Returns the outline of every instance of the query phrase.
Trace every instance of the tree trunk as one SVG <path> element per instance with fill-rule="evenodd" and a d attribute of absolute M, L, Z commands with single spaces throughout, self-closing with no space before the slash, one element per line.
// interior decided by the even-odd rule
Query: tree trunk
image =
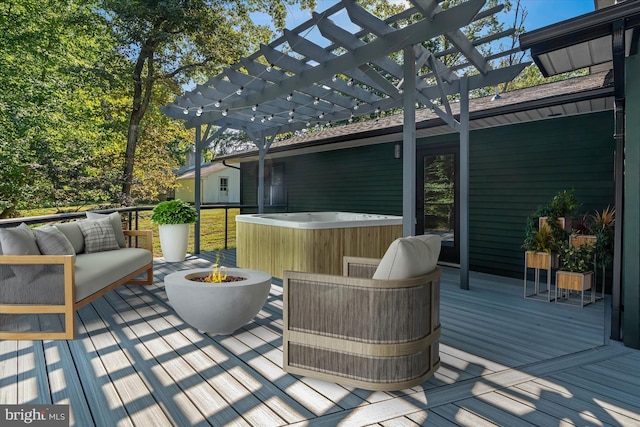
<path fill-rule="evenodd" d="M 129 206 L 133 204 L 133 200 L 131 196 L 135 159 L 135 155 L 140 129 L 140 124 L 145 114 L 151 98 L 152 91 L 154 80 L 154 42 L 148 41 L 143 47 L 137 59 L 134 71 L 133 78 L 134 91 L 133 96 L 132 108 L 128 130 L 122 188 L 120 201 L 121 205 Z M 142 76 L 146 64 L 146 78 Z"/>
<path fill-rule="evenodd" d="M 133 179 L 133 175 L 135 159 L 135 154 L 139 133 L 139 125 L 143 115 L 139 114 L 139 111 L 132 111 L 128 128 L 127 142 L 125 154 L 125 159 L 121 199 L 121 205 L 131 206 L 131 190 Z"/>

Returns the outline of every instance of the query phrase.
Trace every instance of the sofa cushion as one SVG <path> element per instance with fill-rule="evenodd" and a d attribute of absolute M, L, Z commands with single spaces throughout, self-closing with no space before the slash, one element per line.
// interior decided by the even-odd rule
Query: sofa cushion
<path fill-rule="evenodd" d="M 72 245 L 76 254 L 84 253 L 84 236 L 81 231 L 77 221 L 61 223 L 55 224 L 56 229 L 57 228 L 65 235 Z"/>
<path fill-rule="evenodd" d="M 422 235 L 408 237 L 398 238 L 390 245 L 373 275 L 373 279 L 386 280 L 395 280 L 416 277 L 429 273 L 435 269 L 440 252 L 441 246 L 441 238 L 437 235 Z"/>
<path fill-rule="evenodd" d="M 84 236 L 85 248 L 85 253 L 92 253 L 120 249 L 114 233 L 110 218 L 103 218 L 101 219 L 77 221 L 78 225 Z"/>
<path fill-rule="evenodd" d="M 66 236 L 56 227 L 48 225 L 35 228 L 32 230 L 36 239 L 36 242 L 40 251 L 44 255 L 75 255 L 75 251 L 73 246 Z"/>
<path fill-rule="evenodd" d="M 127 275 L 153 262 L 153 257 L 151 252 L 145 249 L 137 248 L 125 248 L 110 251 L 94 253 L 85 253 L 77 256 L 75 266 L 75 281 L 76 293 L 75 298 L 76 302 L 85 298 Z"/>
<path fill-rule="evenodd" d="M 3 280 L 14 275 L 9 265 L 5 264 L 0 264 L 0 280 Z M 0 244 L 0 255 L 3 255 L 1 243 Z"/>
<path fill-rule="evenodd" d="M 41 255 L 39 250 L 33 232 L 24 222 L 17 227 L 0 229 L 0 244 L 4 255 Z M 30 264 L 20 265 L 12 264 L 11 269 L 15 275 L 19 277 L 22 281 L 31 281 L 42 272 L 44 265 Z M 6 275 L 6 269 L 3 269 L 3 275 Z"/>
<path fill-rule="evenodd" d="M 121 217 L 119 213 L 115 212 L 108 214 L 103 214 L 92 212 L 86 212 L 87 219 L 92 220 L 96 219 L 109 218 L 114 231 L 115 236 L 117 241 L 120 248 L 126 247 L 126 240 L 124 235 Z"/>

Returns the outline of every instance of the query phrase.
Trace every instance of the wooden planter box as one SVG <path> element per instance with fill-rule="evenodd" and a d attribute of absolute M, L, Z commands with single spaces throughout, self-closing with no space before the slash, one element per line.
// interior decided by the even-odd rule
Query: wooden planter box
<path fill-rule="evenodd" d="M 583 245 L 584 244 L 590 244 L 595 245 L 597 237 L 594 235 L 570 235 L 569 240 L 570 244 L 574 246 L 575 247 L 579 247 Z"/>
<path fill-rule="evenodd" d="M 570 217 L 560 217 L 558 218 L 557 219 L 558 225 L 564 230 L 568 232 L 570 232 L 572 228 L 572 218 Z M 539 229 L 545 228 L 549 231 L 551 230 L 547 224 L 547 218 L 549 217 L 539 217 Z"/>
<path fill-rule="evenodd" d="M 557 254 L 549 254 L 545 252 L 540 252 L 526 251 L 525 254 L 525 266 L 528 268 L 542 269 L 547 270 L 551 270 L 551 268 L 558 268 L 559 263 Z"/>
<path fill-rule="evenodd" d="M 591 271 L 585 273 L 567 272 L 569 271 L 558 270 L 556 273 L 556 286 L 560 289 L 564 289 L 578 291 L 582 291 L 592 289 L 594 273 Z"/>
<path fill-rule="evenodd" d="M 576 305 L 583 307 L 587 304 L 595 302 L 595 292 L 592 291 L 590 301 L 585 303 L 585 290 L 591 290 L 594 285 L 594 272 L 592 271 L 581 273 L 570 272 L 561 270 L 556 271 L 556 293 L 555 297 L 556 303 L 559 303 L 571 305 Z M 571 294 L 575 291 L 580 293 L 579 299 L 573 298 Z"/>

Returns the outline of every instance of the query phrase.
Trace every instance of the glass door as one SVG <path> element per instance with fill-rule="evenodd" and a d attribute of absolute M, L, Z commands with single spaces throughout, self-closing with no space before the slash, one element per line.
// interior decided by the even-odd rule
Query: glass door
<path fill-rule="evenodd" d="M 459 248 L 457 242 L 457 232 L 459 224 L 458 181 L 458 151 L 457 146 L 421 147 L 418 153 L 417 196 L 417 234 L 439 234 L 442 238 L 442 245 L 440 261 L 459 265 Z"/>

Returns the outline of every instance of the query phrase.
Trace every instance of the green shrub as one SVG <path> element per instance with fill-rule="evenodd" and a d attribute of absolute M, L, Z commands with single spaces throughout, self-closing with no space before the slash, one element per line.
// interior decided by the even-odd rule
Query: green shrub
<path fill-rule="evenodd" d="M 174 200 L 164 201 L 155 206 L 152 212 L 151 219 L 153 223 L 158 225 L 177 224 L 190 224 L 196 222 L 197 218 L 197 213 L 194 207 L 183 201 L 178 199 Z"/>

